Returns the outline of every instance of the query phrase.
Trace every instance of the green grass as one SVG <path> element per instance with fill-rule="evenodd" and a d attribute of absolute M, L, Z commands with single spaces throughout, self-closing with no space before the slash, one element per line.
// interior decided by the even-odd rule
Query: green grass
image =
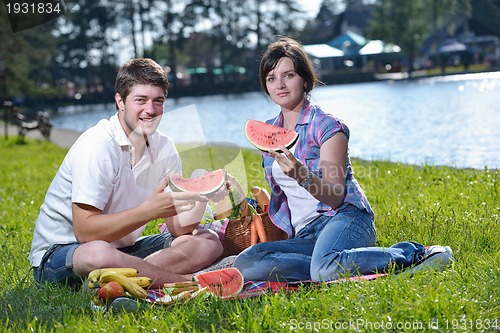
<path fill-rule="evenodd" d="M 242 300 L 197 299 L 169 306 L 144 306 L 137 314 L 97 314 L 90 309 L 91 297 L 88 291 L 72 291 L 64 287 L 46 285 L 40 288 L 35 286 L 27 257 L 30 248 L 33 227 L 47 188 L 67 150 L 45 142 L 31 140 L 22 145 L 11 139 L 0 143 L 0 266 L 0 326 L 4 332 L 216 332 L 224 331 L 243 332 L 305 331 L 410 332 L 449 332 L 494 331 L 492 324 L 500 325 L 500 179 L 498 170 L 475 170 L 428 166 L 410 166 L 398 163 L 353 161 L 358 180 L 364 189 L 375 211 L 379 246 L 389 246 L 399 241 L 413 240 L 427 244 L 446 244 L 452 247 L 459 262 L 454 268 L 443 272 L 426 271 L 410 276 L 403 274 L 362 283 L 345 283 L 304 290 L 291 294 L 278 294 Z M 260 168 L 260 159 L 255 151 L 242 150 L 241 154 L 247 171 L 239 170 L 239 175 L 247 173 L 248 186 L 265 185 Z M 237 154 L 227 147 L 211 147 L 212 156 L 227 154 L 228 158 Z M 186 157 L 184 164 L 187 173 L 198 167 L 197 162 Z M 153 224 L 147 229 L 152 232 L 157 227 Z M 211 164 L 218 164 L 212 157 Z"/>

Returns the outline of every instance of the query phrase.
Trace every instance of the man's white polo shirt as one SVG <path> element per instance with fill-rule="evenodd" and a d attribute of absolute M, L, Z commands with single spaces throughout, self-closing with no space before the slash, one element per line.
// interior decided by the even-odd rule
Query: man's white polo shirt
<path fill-rule="evenodd" d="M 82 203 L 96 207 L 104 213 L 115 213 L 135 207 L 146 201 L 154 189 L 167 174 L 181 174 L 181 163 L 179 155 L 171 139 L 157 131 L 149 139 L 149 147 L 138 162 L 133 160 L 133 149 L 115 114 L 108 120 L 102 120 L 95 126 L 83 133 L 68 152 L 49 188 L 37 219 L 29 259 L 33 267 L 38 266 L 46 250 L 53 244 L 62 244 L 76 242 L 72 222 L 72 202 Z M 131 234 L 113 243 L 117 247 L 132 245 L 145 228 L 141 227 Z"/>

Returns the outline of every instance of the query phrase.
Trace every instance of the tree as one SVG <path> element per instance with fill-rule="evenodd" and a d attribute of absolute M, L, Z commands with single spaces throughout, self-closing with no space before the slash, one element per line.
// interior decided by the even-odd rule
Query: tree
<path fill-rule="evenodd" d="M 500 0 L 477 0 L 472 2 L 473 12 L 473 16 L 484 25 L 490 29 L 498 36 L 500 35 Z"/>
<path fill-rule="evenodd" d="M 300 23 L 304 21 L 301 17 L 302 13 L 298 1 L 266 0 L 192 0 L 186 2 L 179 19 L 182 26 L 181 33 L 182 38 L 177 45 L 182 47 L 186 55 L 190 60 L 189 65 L 193 67 L 202 66 L 208 69 L 207 75 L 208 81 L 215 82 L 213 75 L 213 69 L 225 66 L 237 66 L 250 67 L 249 74 L 254 81 L 255 73 L 250 72 L 257 68 L 257 60 L 264 45 L 271 41 L 278 34 L 296 34 L 300 27 Z M 223 74 L 216 78 L 225 80 L 230 78 Z"/>
<path fill-rule="evenodd" d="M 379 39 L 399 45 L 403 53 L 408 57 L 409 61 L 408 71 L 412 72 L 415 57 L 418 51 L 422 46 L 426 38 L 436 29 L 450 24 L 457 14 L 466 14 L 470 12 L 470 0 L 415 0 L 409 1 L 387 0 L 378 0 L 376 3 L 376 8 L 370 21 L 367 36 L 372 39 Z"/>
<path fill-rule="evenodd" d="M 18 98 L 23 99 L 27 98 L 50 97 L 57 93 L 54 89 L 52 73 L 54 69 L 52 60 L 56 51 L 56 42 L 55 37 L 50 34 L 56 22 L 52 21 L 37 26 L 33 28 L 15 33 L 12 32 L 5 10 L 5 6 L 0 6 L 0 39 L 1 43 L 0 52 L 4 67 L 0 84 L 0 103 L 5 99 Z"/>

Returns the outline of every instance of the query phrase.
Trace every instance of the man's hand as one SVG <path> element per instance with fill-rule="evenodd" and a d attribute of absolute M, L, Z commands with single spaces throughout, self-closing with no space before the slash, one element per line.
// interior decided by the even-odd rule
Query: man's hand
<path fill-rule="evenodd" d="M 229 181 L 226 181 L 217 191 L 207 196 L 208 199 L 213 202 L 218 202 L 225 198 L 228 194 L 228 190 L 230 186 L 230 185 Z"/>
<path fill-rule="evenodd" d="M 163 218 L 172 217 L 181 213 L 191 210 L 195 207 L 196 202 L 205 202 L 209 200 L 206 197 L 198 193 L 190 192 L 164 192 L 169 180 L 167 176 L 153 192 L 147 203 L 152 212 L 156 212 L 156 218 Z"/>

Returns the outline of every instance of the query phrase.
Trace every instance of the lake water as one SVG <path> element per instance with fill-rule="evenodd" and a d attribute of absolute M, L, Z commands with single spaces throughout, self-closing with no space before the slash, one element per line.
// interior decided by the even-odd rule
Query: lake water
<path fill-rule="evenodd" d="M 350 155 L 367 160 L 387 160 L 419 165 L 441 165 L 476 168 L 498 168 L 500 164 L 500 72 L 475 74 L 454 75 L 407 81 L 384 81 L 356 84 L 316 87 L 312 96 L 313 103 L 319 104 L 324 110 L 343 119 L 351 130 Z M 278 112 L 278 108 L 261 93 L 255 92 L 238 95 L 167 99 L 165 115 L 159 128 L 179 143 L 196 142 L 200 143 L 211 142 L 233 143 L 243 147 L 251 147 L 243 133 L 244 122 L 248 119 L 266 120 Z M 108 118 L 115 113 L 114 104 L 81 107 L 76 106 L 59 109 L 52 119 L 55 127 L 79 131 L 83 131 L 92 126 L 101 118 Z"/>

